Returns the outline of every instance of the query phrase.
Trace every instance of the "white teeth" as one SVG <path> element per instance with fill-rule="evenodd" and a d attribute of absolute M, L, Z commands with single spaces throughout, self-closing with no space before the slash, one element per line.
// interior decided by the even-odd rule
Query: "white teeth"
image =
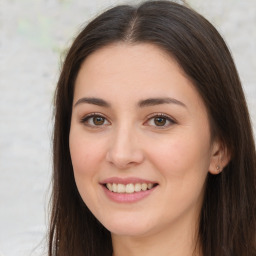
<path fill-rule="evenodd" d="M 122 184 L 120 184 L 112 183 L 114 184 L 108 183 L 107 182 L 106 186 L 108 189 L 109 190 L 116 193 L 131 193 L 143 191 L 149 190 L 153 188 L 153 183 L 139 183 L 133 184 L 131 183 L 126 185 Z"/>
<path fill-rule="evenodd" d="M 147 189 L 147 184 L 145 183 L 143 183 L 142 186 L 141 186 L 143 191 L 146 191 Z"/>
<path fill-rule="evenodd" d="M 126 187 L 126 193 L 134 193 L 134 185 L 132 184 L 127 184 Z"/>
<path fill-rule="evenodd" d="M 153 187 L 153 185 L 154 184 L 151 183 L 147 184 L 147 188 L 150 189 L 154 188 Z"/>
<path fill-rule="evenodd" d="M 106 185 L 109 190 L 112 191 L 112 184 L 108 183 Z"/>
<path fill-rule="evenodd" d="M 112 184 L 112 192 L 117 192 L 117 184 Z"/>
<path fill-rule="evenodd" d="M 117 192 L 120 193 L 124 193 L 126 190 L 126 186 L 123 184 L 117 184 Z"/>
<path fill-rule="evenodd" d="M 134 190 L 137 192 L 141 191 L 141 184 L 137 183 L 136 182 Z"/>

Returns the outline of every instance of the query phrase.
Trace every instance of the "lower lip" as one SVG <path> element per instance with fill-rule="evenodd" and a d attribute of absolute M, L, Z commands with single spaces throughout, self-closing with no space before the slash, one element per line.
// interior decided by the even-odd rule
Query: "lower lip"
<path fill-rule="evenodd" d="M 116 193 L 112 192 L 109 190 L 104 186 L 102 186 L 104 191 L 108 198 L 115 202 L 120 203 L 133 203 L 141 200 L 147 197 L 154 191 L 157 186 L 149 190 L 137 192 L 131 193 Z"/>

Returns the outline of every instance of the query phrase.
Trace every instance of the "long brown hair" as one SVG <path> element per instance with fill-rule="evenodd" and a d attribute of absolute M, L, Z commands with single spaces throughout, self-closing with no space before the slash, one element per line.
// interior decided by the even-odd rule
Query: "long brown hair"
<path fill-rule="evenodd" d="M 121 5 L 111 9 L 102 14 L 89 23 L 76 38 L 65 59 L 58 83 L 55 98 L 55 119 L 53 149 L 54 170 L 53 175 L 53 186 L 51 206 L 51 218 L 49 234 L 49 256 L 111 256 L 112 248 L 110 232 L 103 227 L 92 214 L 82 200 L 79 194 L 75 183 L 69 149 L 69 135 L 74 87 L 74 83 L 80 67 L 85 58 L 93 52 L 109 44 L 120 41 L 131 44 L 147 42 L 158 46 L 177 60 L 200 94 L 208 111 L 212 129 L 212 135 L 221 140 L 231 157 L 230 162 L 219 175 L 208 174 L 206 182 L 205 196 L 200 217 L 198 240 L 204 256 L 249 256 L 256 255 L 256 222 L 255 218 L 256 208 L 256 160 L 255 147 L 251 125 L 247 107 L 238 74 L 230 53 L 223 39 L 212 25 L 204 18 L 194 11 L 184 6 L 167 1 L 148 1 L 138 6 Z"/>

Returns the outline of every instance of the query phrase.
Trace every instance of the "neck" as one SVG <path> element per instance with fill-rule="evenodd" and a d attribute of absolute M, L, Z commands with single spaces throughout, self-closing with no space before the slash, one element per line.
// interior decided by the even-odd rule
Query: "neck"
<path fill-rule="evenodd" d="M 173 256 L 201 256 L 200 250 L 198 249 L 197 242 L 197 229 L 194 227 L 197 225 L 191 225 L 191 222 L 186 225 L 176 227 L 172 227 L 174 226 L 167 227 L 160 232 L 156 232 L 142 236 L 121 236 L 112 234 L 113 250 L 113 256 L 138 256 L 142 255 L 153 256 L 157 255 L 166 256 L 172 255 Z"/>

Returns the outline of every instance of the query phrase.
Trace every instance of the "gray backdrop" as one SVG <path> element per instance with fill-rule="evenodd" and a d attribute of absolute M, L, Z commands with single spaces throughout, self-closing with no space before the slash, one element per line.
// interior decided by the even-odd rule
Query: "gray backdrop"
<path fill-rule="evenodd" d="M 125 1 L 108 0 L 0 0 L 0 256 L 17 256 L 40 255 L 45 251 L 45 245 L 44 238 L 46 233 L 48 216 L 47 205 L 49 193 L 51 170 L 51 140 L 52 118 L 52 104 L 53 94 L 60 67 L 62 52 L 69 46 L 77 31 L 90 19 L 107 7 Z M 225 38 L 234 56 L 246 94 L 254 125 L 256 125 L 256 0 L 189 0 L 190 5 L 200 12 L 214 24 Z"/>

